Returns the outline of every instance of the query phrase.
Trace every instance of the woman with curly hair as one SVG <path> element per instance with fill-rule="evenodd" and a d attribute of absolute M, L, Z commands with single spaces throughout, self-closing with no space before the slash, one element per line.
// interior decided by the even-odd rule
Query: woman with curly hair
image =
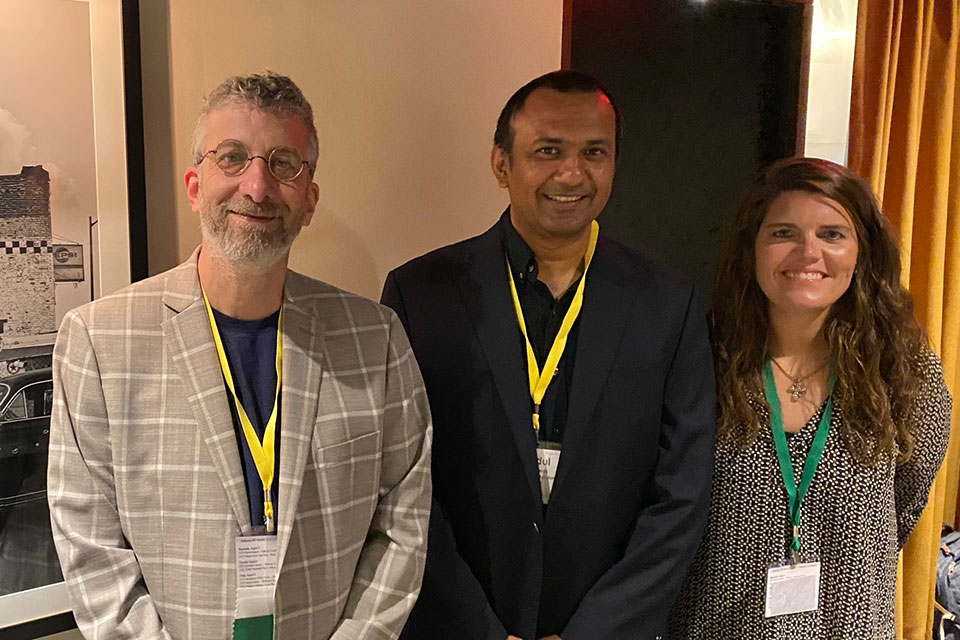
<path fill-rule="evenodd" d="M 900 283 L 899 251 L 870 188 L 850 170 L 825 160 L 796 158 L 777 162 L 761 175 L 737 215 L 733 238 L 719 269 L 711 318 L 718 384 L 718 443 L 711 511 L 706 533 L 671 616 L 671 639 L 895 639 L 894 606 L 898 554 L 919 518 L 947 446 L 951 400 L 944 383 L 942 369 L 914 317 L 911 297 Z"/>

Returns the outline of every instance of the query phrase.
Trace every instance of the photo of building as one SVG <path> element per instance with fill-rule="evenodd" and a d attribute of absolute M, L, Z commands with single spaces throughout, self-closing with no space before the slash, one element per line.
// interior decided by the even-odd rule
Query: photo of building
<path fill-rule="evenodd" d="M 24 167 L 18 175 L 0 175 L 0 264 L 5 276 L 0 282 L 0 341 L 56 331 L 55 302 L 50 201 L 50 181 L 48 172 L 41 166 Z"/>

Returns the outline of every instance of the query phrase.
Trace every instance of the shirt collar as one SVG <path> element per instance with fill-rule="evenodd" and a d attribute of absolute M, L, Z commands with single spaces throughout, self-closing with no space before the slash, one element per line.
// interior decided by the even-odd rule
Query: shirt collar
<path fill-rule="evenodd" d="M 538 266 L 534 252 L 515 229 L 510 219 L 510 211 L 508 207 L 501 216 L 500 223 L 503 234 L 504 245 L 514 278 L 517 283 L 535 282 L 538 276 Z"/>

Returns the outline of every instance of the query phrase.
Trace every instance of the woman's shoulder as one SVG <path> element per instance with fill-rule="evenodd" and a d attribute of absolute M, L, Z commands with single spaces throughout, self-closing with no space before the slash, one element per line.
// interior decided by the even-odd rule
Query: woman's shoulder
<path fill-rule="evenodd" d="M 952 399 L 946 384 L 941 360 L 928 346 L 924 346 L 914 359 L 913 363 L 920 382 L 918 391 L 909 411 L 909 418 L 912 434 L 916 441 L 912 457 L 923 456 L 927 453 L 932 453 L 939 461 L 947 445 L 949 436 Z"/>
<path fill-rule="evenodd" d="M 912 362 L 924 381 L 939 378 L 943 379 L 943 368 L 941 360 L 929 345 L 924 342 L 919 349 L 913 356 Z"/>
<path fill-rule="evenodd" d="M 933 401 L 937 404 L 944 402 L 953 404 L 945 380 L 943 365 L 939 357 L 928 345 L 924 344 L 912 360 L 913 366 L 919 378 L 920 386 L 917 402 L 920 408 Z"/>

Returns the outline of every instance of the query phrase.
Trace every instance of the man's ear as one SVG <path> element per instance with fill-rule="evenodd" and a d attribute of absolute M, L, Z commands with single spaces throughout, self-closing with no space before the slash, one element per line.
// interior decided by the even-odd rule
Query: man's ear
<path fill-rule="evenodd" d="M 311 182 L 305 195 L 304 215 L 301 221 L 303 227 L 310 224 L 315 213 L 319 201 L 320 193 L 320 189 L 318 184 L 314 182 Z"/>
<path fill-rule="evenodd" d="M 509 161 L 509 155 L 498 145 L 494 145 L 491 155 L 491 167 L 494 175 L 497 180 L 500 187 L 505 189 L 508 185 Z"/>
<path fill-rule="evenodd" d="M 186 189 L 186 193 L 192 209 L 195 213 L 199 211 L 200 189 L 200 182 L 199 167 L 195 166 L 191 166 L 184 172 L 184 181 Z"/>

